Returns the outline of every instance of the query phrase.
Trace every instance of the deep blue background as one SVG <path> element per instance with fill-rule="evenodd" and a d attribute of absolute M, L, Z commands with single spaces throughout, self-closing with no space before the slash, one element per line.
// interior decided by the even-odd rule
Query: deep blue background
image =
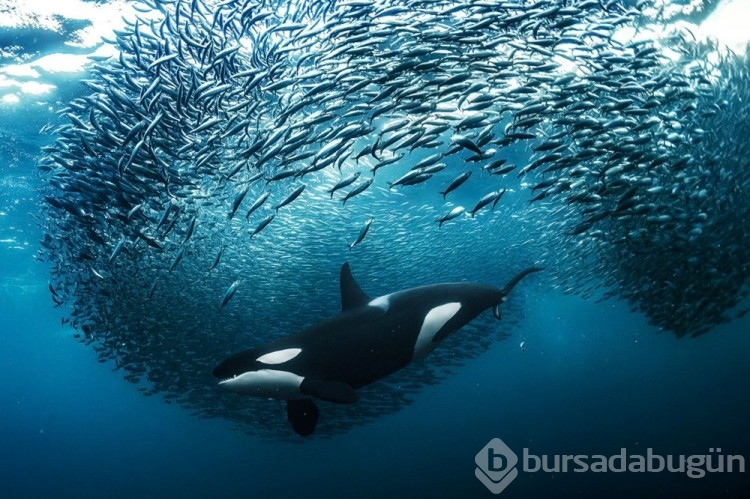
<path fill-rule="evenodd" d="M 616 454 L 624 446 L 630 454 L 645 453 L 647 446 L 662 454 L 698 454 L 719 446 L 725 453 L 750 455 L 750 440 L 746 428 L 750 409 L 747 320 L 725 326 L 695 340 L 677 340 L 668 334 L 656 334 L 639 315 L 631 314 L 624 305 L 612 302 L 594 304 L 534 286 L 526 316 L 508 341 L 503 341 L 440 384 L 427 388 L 404 410 L 335 438 L 293 444 L 267 441 L 237 432 L 224 421 L 198 419 L 156 397 L 144 398 L 107 364 L 97 364 L 94 352 L 72 340 L 70 330 L 60 326 L 60 312 L 53 309 L 46 284 L 46 267 L 32 260 L 33 249 L 10 249 L 6 243 L 1 250 L 0 333 L 0 493 L 4 497 L 321 497 L 330 495 L 448 497 L 491 497 L 474 476 L 474 456 L 491 438 L 500 437 L 519 454 L 525 446 L 534 454 Z M 501 497 L 631 497 L 637 493 L 645 497 L 745 497 L 747 474 L 714 475 L 694 480 L 683 474 L 547 474 L 522 472 Z M 36 232 L 29 215 L 19 208 L 1 218 L 3 230 L 25 223 L 24 235 Z M 519 348 L 520 339 L 526 340 L 526 352 Z"/>
<path fill-rule="evenodd" d="M 49 137 L 38 138 L 37 131 L 52 117 L 53 108 L 31 102 L 15 107 L 0 105 L 0 472 L 0 497 L 325 497 L 330 495 L 368 497 L 492 497 L 474 476 L 474 456 L 491 438 L 500 437 L 519 454 L 525 446 L 534 454 L 617 454 L 623 446 L 632 454 L 644 454 L 649 446 L 658 454 L 706 454 L 709 448 L 721 447 L 724 454 L 742 454 L 749 459 L 750 380 L 750 316 L 698 338 L 677 340 L 670 334 L 658 333 L 623 303 L 583 301 L 537 285 L 526 287 L 528 311 L 508 341 L 499 342 L 448 379 L 421 392 L 412 406 L 332 439 L 288 443 L 268 441 L 233 430 L 226 421 L 199 419 L 157 397 L 143 397 L 108 364 L 97 363 L 95 353 L 72 339 L 72 330 L 61 326 L 62 311 L 54 309 L 47 288 L 47 268 L 34 260 L 40 234 L 34 217 L 40 201 L 36 191 L 35 160 Z M 748 497 L 748 474 L 718 474 L 695 480 L 676 473 L 639 474 L 521 473 L 501 497 Z M 62 88 L 55 97 L 64 103 L 68 97 Z"/>

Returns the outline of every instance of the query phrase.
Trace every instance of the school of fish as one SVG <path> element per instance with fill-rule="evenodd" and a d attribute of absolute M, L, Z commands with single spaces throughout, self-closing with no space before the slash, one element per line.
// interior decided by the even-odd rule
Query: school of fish
<path fill-rule="evenodd" d="M 335 275 L 342 260 L 355 258 L 374 267 L 360 279 L 386 290 L 452 277 L 497 282 L 530 263 L 546 267 L 545 286 L 582 296 L 625 299 L 654 326 L 680 336 L 696 336 L 746 314 L 750 263 L 750 79 L 748 52 L 736 55 L 679 28 L 656 37 L 648 30 L 667 21 L 653 0 L 400 0 L 221 0 L 140 0 L 137 17 L 111 39 L 120 56 L 93 61 L 83 95 L 61 110 L 56 142 L 44 150 L 46 217 L 41 257 L 51 265 L 50 291 L 56 304 L 67 307 L 76 334 L 147 394 L 159 393 L 203 415 L 228 417 L 250 431 L 284 425 L 268 410 L 222 395 L 208 378 L 216 359 L 329 315 L 338 302 Z M 480 331 L 491 323 L 480 321 L 428 363 L 413 370 L 364 395 L 356 414 L 334 407 L 320 434 L 333 434 L 404 406 L 414 392 L 439 379 L 446 368 L 482 352 L 497 338 Z M 520 297 L 511 303 L 510 321 L 499 326 L 505 335 L 520 314 Z"/>

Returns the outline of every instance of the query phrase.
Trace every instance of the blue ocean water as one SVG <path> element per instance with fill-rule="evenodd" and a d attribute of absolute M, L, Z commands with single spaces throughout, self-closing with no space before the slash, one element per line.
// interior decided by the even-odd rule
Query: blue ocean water
<path fill-rule="evenodd" d="M 643 317 L 616 300 L 597 302 L 567 295 L 545 286 L 543 276 L 523 288 L 524 315 L 508 337 L 456 370 L 455 374 L 421 391 L 410 406 L 339 435 L 323 439 L 275 441 L 237 431 L 228 421 L 202 419 L 157 397 L 144 397 L 108 363 L 99 363 L 94 351 L 73 340 L 71 328 L 60 323 L 65 311 L 54 308 L 48 288 L 49 268 L 35 259 L 40 238 L 37 164 L 41 148 L 52 139 L 37 132 L 76 91 L 61 84 L 53 97 L 44 103 L 31 98 L 17 105 L 0 105 L 0 319 L 0 496 L 5 497 L 323 497 L 334 495 L 365 497 L 492 497 L 475 476 L 475 456 L 492 438 L 500 438 L 520 456 L 524 447 L 533 455 L 616 455 L 625 447 L 628 454 L 699 455 L 721 447 L 721 453 L 750 457 L 750 436 L 745 428 L 750 417 L 748 316 L 695 339 L 677 339 L 668 333 L 658 333 Z M 747 497 L 748 481 L 744 473 L 715 473 L 695 479 L 683 472 L 629 473 L 521 472 L 501 497 Z M 289 298 L 288 309 L 299 310 L 298 300 Z M 429 282 L 431 269 L 425 268 L 423 282 Z"/>
<path fill-rule="evenodd" d="M 3 158 L 2 239 L 16 239 L 2 244 L 0 365 L 3 371 L 0 401 L 1 480 L 3 497 L 320 497 L 336 494 L 369 497 L 487 497 L 491 495 L 474 476 L 474 455 L 492 438 L 501 438 L 513 449 L 529 448 L 530 454 L 616 454 L 625 446 L 632 455 L 649 447 L 662 454 L 706 454 L 709 448 L 721 447 L 726 454 L 750 455 L 750 437 L 746 429 L 750 407 L 747 318 L 691 341 L 657 333 L 639 316 L 617 302 L 592 303 L 537 286 L 528 292 L 526 316 L 507 341 L 502 341 L 439 384 L 425 389 L 414 403 L 399 412 L 330 439 L 300 443 L 271 442 L 236 431 L 225 421 L 200 419 L 155 397 L 143 397 L 107 364 L 97 363 L 94 352 L 71 339 L 71 330 L 60 325 L 61 313 L 53 308 L 47 288 L 47 268 L 34 260 L 36 237 L 33 161 L 17 162 L 6 151 Z M 744 497 L 748 484 L 745 474 L 714 474 L 698 479 L 665 472 L 652 474 L 522 473 L 503 494 L 508 497 L 632 497 Z"/>

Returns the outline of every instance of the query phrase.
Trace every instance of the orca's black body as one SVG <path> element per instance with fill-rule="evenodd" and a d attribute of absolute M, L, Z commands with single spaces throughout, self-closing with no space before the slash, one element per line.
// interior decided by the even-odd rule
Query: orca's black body
<path fill-rule="evenodd" d="M 459 329 L 490 307 L 500 319 L 498 308 L 515 285 L 525 276 L 540 269 L 531 266 L 518 274 L 502 289 L 488 285 L 472 283 L 444 283 L 413 288 L 372 299 L 354 282 L 349 265 L 345 263 L 341 268 L 340 279 L 342 312 L 301 332 L 229 357 L 214 369 L 213 374 L 222 380 L 220 386 L 234 392 L 287 400 L 288 417 L 297 434 L 306 435 L 313 433 L 318 417 L 318 410 L 313 398 L 339 403 L 356 402 L 356 389 L 388 376 L 428 353 L 443 339 Z"/>

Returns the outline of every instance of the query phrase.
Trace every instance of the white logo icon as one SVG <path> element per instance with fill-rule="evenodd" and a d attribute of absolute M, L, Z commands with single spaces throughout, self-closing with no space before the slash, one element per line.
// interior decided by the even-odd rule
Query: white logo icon
<path fill-rule="evenodd" d="M 518 471 L 516 468 L 518 461 L 517 455 L 499 438 L 494 438 L 476 455 L 475 460 L 477 467 L 475 470 L 475 476 L 494 494 L 498 494 L 504 490 L 518 475 Z"/>

